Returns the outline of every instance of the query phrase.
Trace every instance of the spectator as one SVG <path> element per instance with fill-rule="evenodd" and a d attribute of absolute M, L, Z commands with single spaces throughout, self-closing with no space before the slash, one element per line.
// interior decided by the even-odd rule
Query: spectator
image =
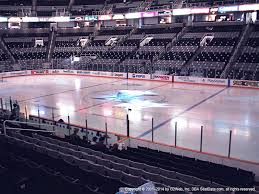
<path fill-rule="evenodd" d="M 98 138 L 95 136 L 94 136 L 91 143 L 93 145 L 97 144 L 96 143 Z"/>
<path fill-rule="evenodd" d="M 99 140 L 99 142 L 97 142 L 95 148 L 97 149 L 95 150 L 101 151 L 105 151 L 106 149 L 106 145 L 104 144 L 105 138 L 103 137 L 102 136 Z"/>
<path fill-rule="evenodd" d="M 119 145 L 116 143 L 114 144 L 113 145 L 110 150 L 113 151 L 118 151 L 118 149 Z"/>
<path fill-rule="evenodd" d="M 74 132 L 71 136 L 70 134 L 70 138 L 71 142 L 76 144 L 80 143 L 81 140 L 78 134 L 79 130 L 77 127 L 74 131 Z"/>
<path fill-rule="evenodd" d="M 64 119 L 60 119 L 59 118 L 58 123 L 66 123 L 62 120 Z"/>
<path fill-rule="evenodd" d="M 20 108 L 17 102 L 16 101 L 13 105 L 13 109 L 11 111 L 10 119 L 13 120 L 19 120 L 20 110 Z"/>
<path fill-rule="evenodd" d="M 85 134 L 83 137 L 82 145 L 89 145 L 90 143 L 90 142 Z"/>
<path fill-rule="evenodd" d="M 105 138 L 106 137 L 101 136 L 98 143 L 100 143 L 104 144 Z"/>

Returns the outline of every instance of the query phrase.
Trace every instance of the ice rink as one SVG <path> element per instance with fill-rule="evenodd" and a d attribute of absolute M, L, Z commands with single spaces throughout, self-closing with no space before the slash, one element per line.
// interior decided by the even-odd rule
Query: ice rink
<path fill-rule="evenodd" d="M 200 142 L 200 127 L 204 126 L 203 143 L 203 151 L 220 155 L 227 156 L 228 150 L 228 143 L 230 130 L 233 130 L 231 154 L 231 157 L 250 161 L 259 162 L 259 90 L 196 85 L 173 83 L 127 80 L 104 78 L 84 77 L 76 76 L 47 75 L 43 76 L 34 76 L 7 78 L 1 83 L 0 97 L 5 98 L 11 97 L 19 101 L 22 113 L 26 104 L 29 114 L 38 115 L 38 105 L 40 110 L 40 116 L 48 118 L 52 118 L 52 107 L 54 110 L 55 120 L 62 118 L 65 122 L 69 113 L 71 123 L 84 126 L 87 118 L 89 127 L 104 130 L 106 120 L 108 124 L 108 130 L 120 134 L 126 135 L 126 114 L 129 113 L 130 125 L 130 136 L 151 140 L 151 120 L 154 119 L 154 141 L 170 145 L 174 145 L 174 129 L 176 121 L 178 126 L 177 135 L 177 146 L 195 150 L 199 150 Z"/>

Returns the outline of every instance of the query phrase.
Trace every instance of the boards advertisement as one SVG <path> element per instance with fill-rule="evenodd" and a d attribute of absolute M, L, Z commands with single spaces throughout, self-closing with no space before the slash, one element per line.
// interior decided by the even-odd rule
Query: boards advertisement
<path fill-rule="evenodd" d="M 174 82 L 185 83 L 203 84 L 209 85 L 213 85 L 228 86 L 229 84 L 229 80 L 227 79 L 210 78 L 193 77 L 185 76 L 184 76 L 174 76 Z"/>
<path fill-rule="evenodd" d="M 129 79 L 140 79 L 147 80 L 151 79 L 151 78 L 150 74 L 143 74 L 133 73 L 129 73 L 128 76 Z"/>
<path fill-rule="evenodd" d="M 255 88 L 259 88 L 259 83 L 258 81 L 254 81 L 240 80 L 231 80 L 231 86 L 236 87 L 240 87 Z"/>
<path fill-rule="evenodd" d="M 150 79 L 154 80 L 163 81 L 172 82 L 172 76 L 168 75 L 152 75 L 152 78 Z"/>
<path fill-rule="evenodd" d="M 40 75 L 49 74 L 49 70 L 42 69 L 44 70 L 31 70 L 31 75 Z"/>

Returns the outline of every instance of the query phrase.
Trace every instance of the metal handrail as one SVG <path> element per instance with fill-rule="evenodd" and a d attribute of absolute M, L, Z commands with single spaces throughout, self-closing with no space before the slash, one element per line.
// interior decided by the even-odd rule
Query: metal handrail
<path fill-rule="evenodd" d="M 40 126 L 44 126 L 53 127 L 52 125 L 44 124 L 37 123 L 27 122 L 18 121 L 10 120 L 5 120 L 3 123 L 4 133 L 5 137 L 7 134 L 7 129 L 10 129 L 24 131 L 40 132 L 52 133 L 56 131 L 54 130 L 50 131 L 46 130 L 42 130 L 38 129 L 40 130 L 21 128 L 8 127 L 7 128 L 6 123 L 10 122 L 9 123 L 25 124 L 29 125 L 27 124 L 30 124 Z"/>

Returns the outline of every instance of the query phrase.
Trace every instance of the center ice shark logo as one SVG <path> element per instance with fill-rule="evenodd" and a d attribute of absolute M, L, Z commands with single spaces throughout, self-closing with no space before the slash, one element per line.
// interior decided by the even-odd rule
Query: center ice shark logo
<path fill-rule="evenodd" d="M 145 98 L 152 97 L 159 96 L 159 95 L 151 91 L 128 90 L 127 90 L 119 90 L 119 91 L 113 94 L 109 95 L 104 95 L 96 97 L 93 99 L 106 100 L 117 102 L 120 102 L 120 104 L 115 105 L 115 106 L 127 108 L 131 108 L 140 109 L 154 107 L 167 107 L 169 106 L 165 103 L 161 102 L 156 102 L 152 100 L 147 99 Z"/>
<path fill-rule="evenodd" d="M 130 90 L 120 90 L 114 94 L 108 95 L 104 95 L 97 97 L 93 98 L 96 99 L 105 100 L 109 100 L 118 102 L 122 102 L 127 103 L 132 101 L 133 100 L 139 99 L 150 96 L 158 96 L 158 95 L 150 91 L 146 91 Z"/>

